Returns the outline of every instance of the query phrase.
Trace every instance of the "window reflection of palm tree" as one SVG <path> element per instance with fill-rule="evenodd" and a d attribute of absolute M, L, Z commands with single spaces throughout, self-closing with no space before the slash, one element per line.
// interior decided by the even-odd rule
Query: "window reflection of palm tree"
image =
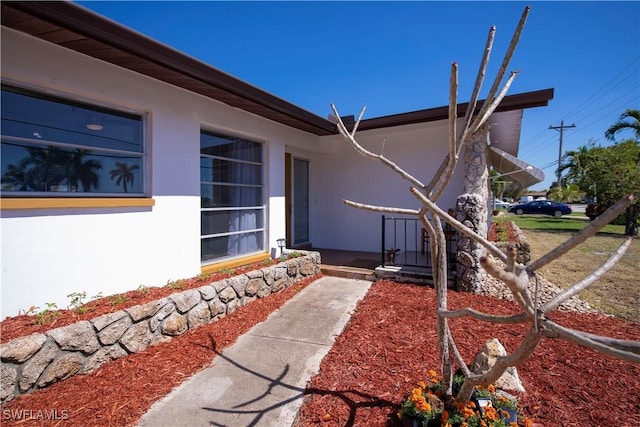
<path fill-rule="evenodd" d="M 112 170 L 110 172 L 111 179 L 117 178 L 116 185 L 123 185 L 124 192 L 127 194 L 128 190 L 127 183 L 133 184 L 135 176 L 133 172 L 139 169 L 139 165 L 130 165 L 124 162 L 116 162 L 116 167 Z"/>
<path fill-rule="evenodd" d="M 77 149 L 74 152 L 70 154 L 70 168 L 72 172 L 69 173 L 70 179 L 69 185 L 73 188 L 78 188 L 78 180 L 82 184 L 83 190 L 86 192 L 91 190 L 91 186 L 98 190 L 99 178 L 97 171 L 103 167 L 100 162 L 94 159 L 90 159 L 84 160 L 83 157 L 91 152 L 89 150 Z"/>
<path fill-rule="evenodd" d="M 17 166 L 13 164 L 8 165 L 6 172 L 2 176 L 3 183 L 11 183 L 17 191 L 50 191 L 52 187 L 56 186 L 65 181 L 69 187 L 77 188 L 78 180 L 82 185 L 84 191 L 90 191 L 92 187 L 97 189 L 99 184 L 99 177 L 97 173 L 102 167 L 101 163 L 94 159 L 83 159 L 86 155 L 90 154 L 90 151 L 77 149 L 72 152 L 65 151 L 52 145 L 46 148 L 32 147 L 26 147 L 29 156 L 20 160 Z"/>

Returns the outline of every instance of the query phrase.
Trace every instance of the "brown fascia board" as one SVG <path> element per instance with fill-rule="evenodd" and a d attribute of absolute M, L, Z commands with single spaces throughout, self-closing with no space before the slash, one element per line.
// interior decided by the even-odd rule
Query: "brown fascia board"
<path fill-rule="evenodd" d="M 449 109 L 448 105 L 429 109 L 397 114 L 362 120 L 358 128 L 360 130 L 369 130 L 411 124 L 443 120 L 448 119 Z M 543 106 L 547 106 L 549 101 L 554 97 L 554 88 L 506 96 L 494 112 L 509 111 Z M 457 105 L 457 111 L 458 117 L 463 117 L 469 107 L 469 103 L 465 103 Z M 476 106 L 476 114 L 480 109 L 484 101 L 479 101 Z"/>
<path fill-rule="evenodd" d="M 337 131 L 334 123 L 294 105 L 211 66 L 206 64 L 118 23 L 71 2 L 28 2 L 3 2 L 3 6 L 14 8 L 82 35 L 96 40 L 194 78 L 242 98 L 317 127 L 320 134 L 331 134 Z"/>
<path fill-rule="evenodd" d="M 233 95 L 246 102 L 261 106 L 264 117 L 279 121 L 265 112 L 269 110 L 276 112 L 278 116 L 284 115 L 307 125 L 297 127 L 308 131 L 316 135 L 329 135 L 338 133 L 336 125 L 330 121 L 301 108 L 163 44 L 118 23 L 71 2 L 11 2 L 2 2 L 3 9 L 11 8 L 95 40 L 173 71 L 198 80 L 212 87 Z M 358 130 L 374 129 L 448 119 L 448 106 L 434 108 L 362 120 Z M 496 111 L 507 111 L 548 105 L 548 101 L 553 98 L 553 88 L 538 91 L 506 96 Z M 458 115 L 462 117 L 468 107 L 468 103 L 458 105 Z M 479 101 L 478 110 L 484 101 Z"/>

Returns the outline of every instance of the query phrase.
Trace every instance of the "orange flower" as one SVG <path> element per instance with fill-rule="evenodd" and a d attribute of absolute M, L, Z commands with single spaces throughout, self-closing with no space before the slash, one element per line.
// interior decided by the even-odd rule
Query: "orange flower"
<path fill-rule="evenodd" d="M 435 370 L 432 369 L 428 371 L 428 374 L 432 377 L 437 377 L 437 372 L 436 374 Z"/>
<path fill-rule="evenodd" d="M 489 420 L 494 421 L 498 420 L 498 416 L 497 412 L 494 407 L 488 406 L 484 408 L 484 417 L 488 419 Z"/>
<path fill-rule="evenodd" d="M 424 381 L 420 381 L 417 383 L 419 388 L 424 389 L 426 388 L 426 385 Z"/>
<path fill-rule="evenodd" d="M 494 393 L 495 393 L 496 390 L 494 385 L 493 384 L 489 384 L 488 387 L 487 386 L 489 392 Z M 503 397 L 502 395 L 501 397 Z"/>
<path fill-rule="evenodd" d="M 528 418 L 525 418 L 524 422 L 524 426 L 527 427 L 532 427 L 533 425 L 533 423 L 531 419 L 527 417 Z"/>
<path fill-rule="evenodd" d="M 328 421 L 332 418 L 330 414 L 327 413 L 325 414 L 321 417 L 322 421 Z"/>

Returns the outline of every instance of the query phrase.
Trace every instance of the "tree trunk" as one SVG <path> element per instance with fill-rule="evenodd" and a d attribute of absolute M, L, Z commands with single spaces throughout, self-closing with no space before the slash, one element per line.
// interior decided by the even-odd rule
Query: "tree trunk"
<path fill-rule="evenodd" d="M 638 217 L 640 213 L 640 205 L 637 203 L 628 207 L 626 211 L 626 218 L 625 235 L 630 236 L 638 236 Z"/>

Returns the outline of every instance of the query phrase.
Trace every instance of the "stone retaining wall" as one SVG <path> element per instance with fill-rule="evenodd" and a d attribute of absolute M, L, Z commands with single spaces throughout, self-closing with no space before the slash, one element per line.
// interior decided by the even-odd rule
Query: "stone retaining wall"
<path fill-rule="evenodd" d="M 186 290 L 147 304 L 132 307 L 85 321 L 16 339 L 0 346 L 1 388 L 1 402 L 6 403 L 21 394 L 28 393 L 78 374 L 90 373 L 104 363 L 127 355 L 145 350 L 148 346 L 167 341 L 190 330 L 214 321 L 257 299 L 282 290 L 301 280 L 320 273 L 320 254 L 316 252 L 304 252 L 302 257 L 293 258 L 273 266 L 253 271 L 194 289 Z"/>

